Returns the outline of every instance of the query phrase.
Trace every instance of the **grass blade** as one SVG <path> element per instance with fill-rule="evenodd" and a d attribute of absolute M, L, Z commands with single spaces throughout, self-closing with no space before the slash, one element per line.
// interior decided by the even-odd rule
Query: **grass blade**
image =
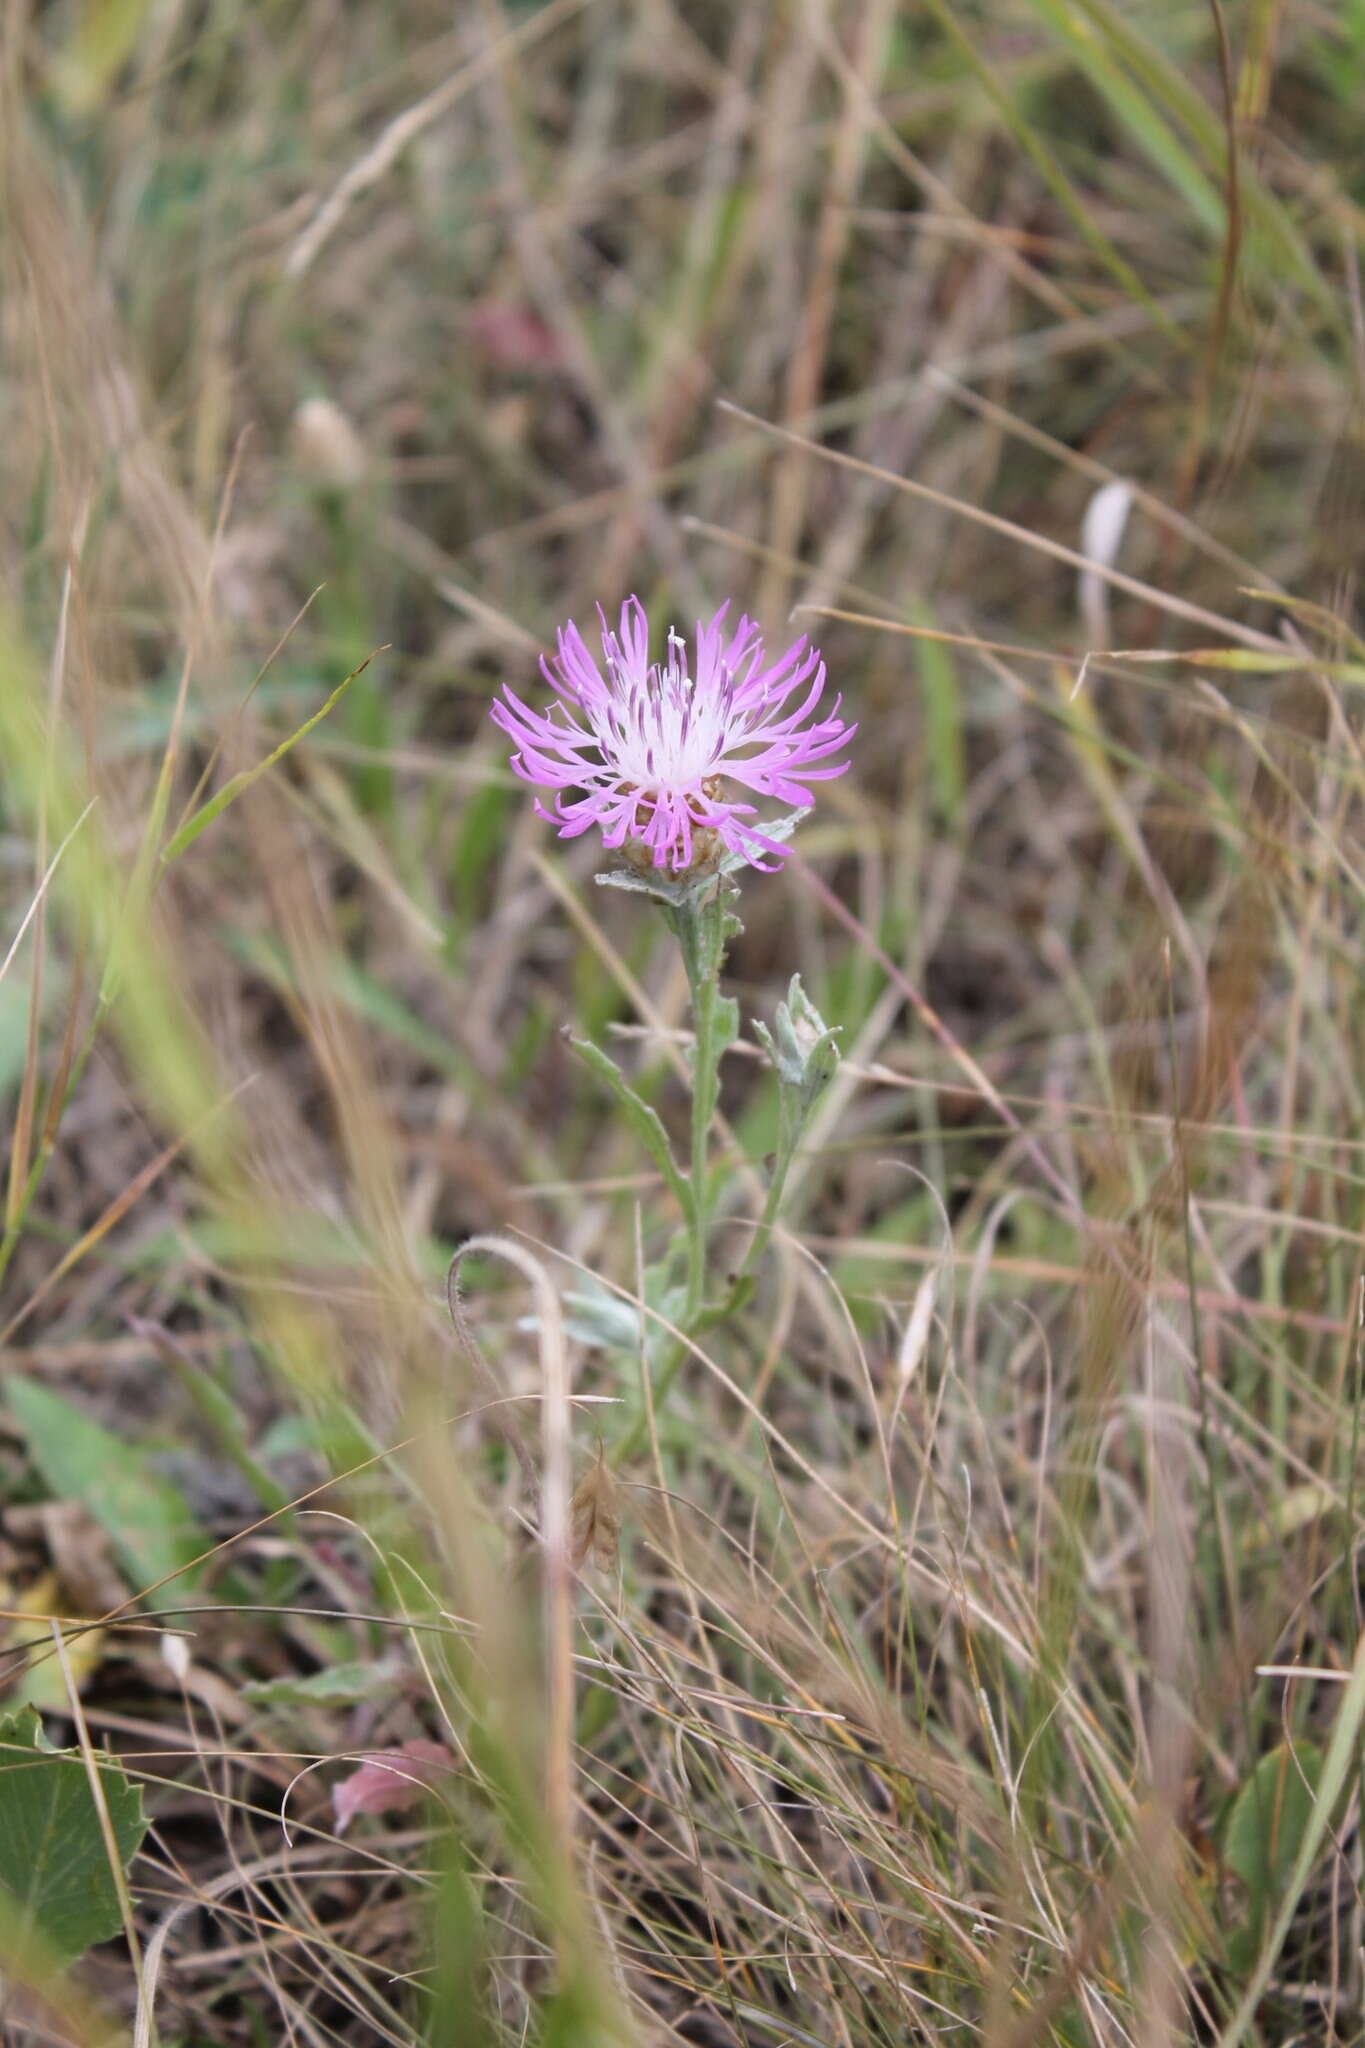
<path fill-rule="evenodd" d="M 317 712 L 254 767 L 237 773 L 178 829 L 161 853 L 161 864 L 168 867 L 250 786 L 276 764 L 302 739 L 326 718 L 355 679 L 361 675 L 381 649 L 377 649 L 344 678 Z"/>

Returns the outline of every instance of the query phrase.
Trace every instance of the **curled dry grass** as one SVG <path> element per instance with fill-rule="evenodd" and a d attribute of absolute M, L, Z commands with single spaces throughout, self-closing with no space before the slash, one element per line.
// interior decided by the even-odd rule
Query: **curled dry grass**
<path fill-rule="evenodd" d="M 87 1517 L 64 1542 L 17 1424 L 4 1439 L 6 1671 L 40 1685 L 56 1608 L 88 1728 L 144 1781 L 155 1826 L 133 1874 L 135 1928 L 58 1987 L 10 1986 L 15 2039 L 287 2041 L 1096 2042 L 1360 2038 L 1358 1791 L 1344 1764 L 1328 1827 L 1258 1924 L 1225 1856 L 1227 1809 L 1261 1757 L 1350 1735 L 1358 1609 L 1360 644 L 1355 634 L 1360 50 L 1329 13 L 1169 6 L 1142 27 L 1100 5 L 735 7 L 329 8 L 16 8 L 5 26 L 4 946 L 0 1085 L 8 1116 L 3 1357 L 109 1423 L 188 1493 L 213 1555 L 150 1619 Z M 555 620 L 632 586 L 689 614 L 733 589 L 776 630 L 798 604 L 862 721 L 856 774 L 833 788 L 784 878 L 751 885 L 731 969 L 747 1015 L 768 1009 L 797 961 L 846 1048 L 753 1309 L 698 1348 L 627 1472 L 594 1463 L 641 1398 L 641 1265 L 671 1226 L 667 1205 L 561 1038 L 565 1021 L 611 1039 L 670 1120 L 680 1112 L 682 977 L 639 907 L 591 889 L 592 849 L 551 844 L 511 783 L 483 708 L 500 675 L 526 678 Z M 420 1736 L 453 1751 L 440 1808 L 335 1829 L 328 1789 L 352 1759 Z M 371 655 L 334 711 L 173 861 L 160 855 L 203 796 L 259 763 Z M 571 1342 L 558 1380 L 559 1299 L 596 1277 L 640 1336 L 611 1358 Z M 736 1145 L 761 1156 L 771 1113 L 751 1044 L 730 1057 L 722 1107 Z M 1087 561 L 1085 508 L 1117 477 L 1133 489 L 1119 552 Z M 351 1703 L 247 1689 L 358 1663 L 381 1675 Z M 466 1275 L 470 1347 L 451 1333 L 441 1275 L 471 1235 L 495 1244 Z M 758 1209 L 741 1178 L 717 1256 Z"/>

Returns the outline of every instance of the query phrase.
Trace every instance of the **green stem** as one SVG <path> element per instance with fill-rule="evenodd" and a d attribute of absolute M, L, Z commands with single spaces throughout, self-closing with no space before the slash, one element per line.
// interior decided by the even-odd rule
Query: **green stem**
<path fill-rule="evenodd" d="M 686 1339 L 715 1318 L 705 1309 L 708 1236 L 712 1210 L 712 1180 L 709 1158 L 710 1131 L 719 1095 L 719 1061 L 736 1028 L 733 1017 L 727 1021 L 718 983 L 727 934 L 726 906 L 719 887 L 664 907 L 664 915 L 680 942 L 690 990 L 693 1028 L 690 1181 L 685 1297 L 678 1325 L 683 1336 L 672 1341 L 654 1376 L 652 1395 L 656 1407 L 665 1397 L 688 1351 Z M 616 1448 L 615 1462 L 622 1463 L 639 1449 L 646 1431 L 645 1416 L 638 1416 Z"/>
<path fill-rule="evenodd" d="M 692 1194 L 683 1328 L 690 1328 L 705 1301 L 707 1244 L 711 1207 L 709 1138 L 719 1094 L 718 1064 L 732 1031 L 721 1030 L 719 975 L 725 947 L 725 907 L 719 887 L 692 895 L 676 907 L 665 907 L 665 916 L 680 942 L 691 995 L 693 1034 L 690 1177 Z"/>
<path fill-rule="evenodd" d="M 721 1300 L 707 1305 L 707 1240 L 712 1211 L 713 1180 L 708 1157 L 711 1125 L 718 1105 L 720 1059 L 738 1033 L 738 1005 L 720 993 L 719 977 L 727 939 L 741 928 L 729 908 L 723 883 L 662 898 L 664 915 L 682 948 L 691 996 L 694 1029 L 690 1177 L 685 1189 L 658 1119 L 642 1128 L 656 1160 L 662 1147 L 664 1171 L 686 1209 L 686 1283 L 673 1337 L 647 1384 L 651 1411 L 663 1401 L 694 1339 L 737 1313 L 750 1298 L 753 1270 L 771 1240 L 798 1145 L 814 1104 L 837 1066 L 836 1029 L 825 1024 L 795 974 L 777 1011 L 775 1032 L 760 1023 L 754 1028 L 777 1075 L 779 1091 L 778 1141 L 761 1214 Z M 638 1415 L 616 1447 L 613 1462 L 621 1465 L 638 1449 L 648 1427 L 646 1415 Z"/>
<path fill-rule="evenodd" d="M 682 1340 L 675 1338 L 652 1380 L 652 1399 L 656 1411 L 663 1403 L 689 1349 L 689 1341 L 728 1320 L 743 1304 L 747 1296 L 750 1276 L 776 1224 L 788 1173 L 795 1154 L 794 1141 L 779 1147 L 762 1212 L 742 1261 L 732 1277 L 725 1299 L 707 1309 L 698 1304 L 695 1312 L 685 1312 L 680 1325 Z M 616 1447 L 614 1463 L 624 1464 L 641 1448 L 646 1431 L 646 1417 L 639 1415 Z M 701 1242 L 704 1273 L 704 1238 L 700 1232 L 693 1236 L 691 1247 Z"/>
<path fill-rule="evenodd" d="M 778 1217 L 789 1171 L 795 1155 L 795 1132 L 789 1141 L 779 1144 L 762 1211 L 743 1257 L 731 1278 L 728 1292 L 721 1303 L 700 1313 L 690 1334 L 697 1334 L 727 1320 L 745 1302 L 752 1272 L 767 1245 Z"/>
<path fill-rule="evenodd" d="M 715 982 L 693 985 L 694 1040 L 694 1069 L 691 1114 L 691 1167 L 692 1212 L 688 1251 L 687 1286 L 683 1323 L 688 1328 L 701 1310 L 705 1295 L 707 1241 L 710 1213 L 709 1135 L 714 1091 L 703 1084 L 703 1075 L 713 1073 L 716 1062 L 713 1040 Z"/>
<path fill-rule="evenodd" d="M 54 1116 L 50 1106 L 45 1117 L 48 1133 L 31 1164 L 20 1198 L 0 1240 L 0 1282 L 3 1280 L 26 1223 L 33 1201 L 41 1185 L 55 1148 L 56 1132 L 61 1116 L 72 1099 L 94 1048 L 110 1001 L 108 994 L 101 991 L 82 1045 L 78 1050 L 68 1073 L 61 1106 Z"/>

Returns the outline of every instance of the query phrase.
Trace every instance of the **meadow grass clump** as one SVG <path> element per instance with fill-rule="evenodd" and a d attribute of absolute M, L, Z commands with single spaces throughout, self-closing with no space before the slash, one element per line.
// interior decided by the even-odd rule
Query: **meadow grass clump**
<path fill-rule="evenodd" d="M 570 1 L 386 8 L 130 4 L 12 9 L 0 31 L 0 508 L 0 2018 L 15 2042 L 581 2044 L 1219 2048 L 1365 2038 L 1359 1925 L 1361 974 L 1358 286 L 1364 45 L 1347 10 L 833 0 L 818 9 Z M 563 624 L 601 601 L 604 649 Z"/>

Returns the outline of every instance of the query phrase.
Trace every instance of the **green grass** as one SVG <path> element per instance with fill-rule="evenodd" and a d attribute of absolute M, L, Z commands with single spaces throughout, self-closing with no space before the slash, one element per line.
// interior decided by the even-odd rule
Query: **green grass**
<path fill-rule="evenodd" d="M 1361 1192 L 1365 1186 L 1358 283 L 1365 214 L 1362 9 L 988 0 L 623 8 L 612 0 L 450 8 L 64 0 L 3 28 L 0 400 L 0 1365 L 0 1705 L 38 1698 L 60 1749 L 118 1756 L 152 1823 L 129 1872 L 125 1931 L 55 1975 L 0 1911 L 6 2037 L 146 2044 L 342 2043 L 1055 2048 L 1365 2042 L 1359 1920 Z M 569 1031 L 607 1050 L 686 1152 L 685 980 L 658 916 L 535 818 L 485 711 L 502 679 L 527 690 L 557 624 L 631 592 L 685 624 L 722 598 L 818 639 L 860 734 L 780 877 L 749 877 L 727 977 L 744 1029 L 723 1064 L 717 1147 L 772 1148 L 777 1116 L 753 1033 L 798 971 L 845 1053 L 751 1300 L 694 1344 L 657 1405 L 640 1371 L 673 1350 L 639 1278 L 674 1229 L 677 1202 Z M 331 1791 L 368 1755 L 417 1741 L 449 1751 L 428 1795 L 337 1829 Z M 1118 556 L 1077 596 L 1085 507 L 1113 476 L 1135 492 Z M 597 1556 L 567 1574 L 552 1473 L 593 1488 Z M 761 1202 L 741 1179 L 712 1229 L 716 1271 L 734 1270 Z M 444 1273 L 467 1239 L 462 1328 L 446 1312 Z M 554 1382 L 564 1318 L 574 1399 Z"/>

